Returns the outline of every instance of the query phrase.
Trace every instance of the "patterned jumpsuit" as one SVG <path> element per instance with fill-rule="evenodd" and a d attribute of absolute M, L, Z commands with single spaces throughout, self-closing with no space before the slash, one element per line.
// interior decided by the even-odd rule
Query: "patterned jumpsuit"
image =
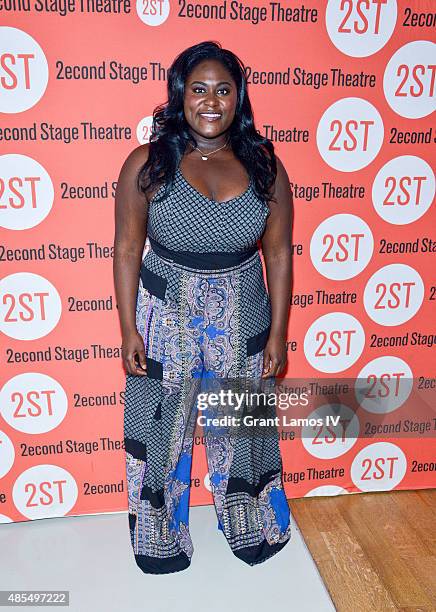
<path fill-rule="evenodd" d="M 271 323 L 271 304 L 265 285 L 257 242 L 263 233 L 269 211 L 266 203 L 255 195 L 251 181 L 244 193 L 225 202 L 212 201 L 193 187 L 178 168 L 173 189 L 167 198 L 157 201 L 164 188 L 163 184 L 150 201 L 147 232 L 151 248 L 143 256 L 137 294 L 136 325 L 145 342 L 147 376 L 126 374 L 124 428 L 130 537 L 136 563 L 144 573 L 159 574 L 177 572 L 190 566 L 193 550 L 189 529 L 189 502 L 193 439 L 198 413 L 197 394 L 211 383 L 224 388 L 229 381 L 261 381 L 263 354 Z M 220 529 L 234 554 L 249 565 L 261 563 L 278 552 L 289 541 L 291 534 L 289 507 L 283 490 L 282 465 L 277 430 L 274 435 L 259 432 L 239 435 L 230 427 L 204 426 L 205 445 L 211 491 Z"/>

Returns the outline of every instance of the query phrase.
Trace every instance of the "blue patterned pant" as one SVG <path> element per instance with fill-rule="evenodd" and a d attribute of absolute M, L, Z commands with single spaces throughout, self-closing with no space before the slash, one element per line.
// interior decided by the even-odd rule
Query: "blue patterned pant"
<path fill-rule="evenodd" d="M 264 282 L 261 260 L 258 252 L 241 264 L 219 270 L 201 270 L 179 265 L 150 250 L 143 259 L 136 306 L 136 326 L 144 340 L 148 376 L 126 375 L 124 430 L 130 536 L 136 562 L 144 573 L 170 573 L 186 569 L 191 563 L 193 546 L 189 531 L 189 502 L 193 439 L 199 413 L 206 419 L 221 414 L 221 407 L 198 411 L 198 394 L 236 386 L 244 392 L 253 384 L 262 385 L 263 350 L 267 341 L 271 322 L 271 304 Z M 224 425 L 218 427 L 205 424 L 203 428 L 211 489 L 220 529 L 234 554 L 249 565 L 261 563 L 278 552 L 289 540 L 291 534 L 289 510 L 282 483 L 282 466 L 278 436 L 258 430 L 242 436 L 240 428 Z"/>

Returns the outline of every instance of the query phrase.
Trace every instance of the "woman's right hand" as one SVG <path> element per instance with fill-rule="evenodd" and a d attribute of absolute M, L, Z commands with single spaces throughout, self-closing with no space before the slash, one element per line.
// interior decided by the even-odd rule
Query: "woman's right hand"
<path fill-rule="evenodd" d="M 129 334 L 123 336 L 122 345 L 122 358 L 124 367 L 129 374 L 138 375 L 146 375 L 146 364 L 144 342 L 142 337 L 137 330 Z"/>

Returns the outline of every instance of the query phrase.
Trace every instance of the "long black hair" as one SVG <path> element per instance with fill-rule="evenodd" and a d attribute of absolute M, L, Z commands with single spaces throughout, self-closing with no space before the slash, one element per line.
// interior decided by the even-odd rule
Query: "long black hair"
<path fill-rule="evenodd" d="M 139 171 L 137 179 L 137 186 L 140 192 L 144 194 L 152 187 L 158 184 L 167 184 L 161 197 L 166 197 L 172 187 L 176 170 L 189 142 L 195 147 L 198 143 L 190 132 L 184 113 L 185 81 L 196 65 L 206 59 L 220 61 L 229 72 L 237 85 L 237 100 L 235 116 L 228 133 L 233 152 L 246 169 L 253 182 L 253 187 L 258 197 L 267 202 L 271 200 L 270 190 L 275 181 L 277 170 L 276 158 L 272 141 L 260 135 L 255 127 L 252 109 L 248 95 L 244 64 L 234 53 L 221 47 L 220 43 L 213 41 L 204 41 L 186 49 L 177 56 L 168 70 L 167 88 L 168 100 L 154 109 L 148 159 Z"/>

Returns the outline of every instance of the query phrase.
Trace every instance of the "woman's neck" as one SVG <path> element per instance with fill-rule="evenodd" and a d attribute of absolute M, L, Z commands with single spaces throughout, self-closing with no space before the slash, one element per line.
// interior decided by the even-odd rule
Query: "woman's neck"
<path fill-rule="evenodd" d="M 224 133 L 215 138 L 205 138 L 196 134 L 192 134 L 197 142 L 196 146 L 200 149 L 205 153 L 212 151 L 224 146 L 229 140 L 229 136 L 227 132 Z M 187 154 L 195 150 L 195 146 L 190 142 L 187 152 Z"/>

